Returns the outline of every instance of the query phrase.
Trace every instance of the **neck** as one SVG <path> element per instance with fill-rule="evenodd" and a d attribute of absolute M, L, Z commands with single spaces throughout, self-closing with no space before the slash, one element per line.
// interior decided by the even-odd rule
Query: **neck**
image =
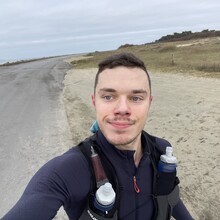
<path fill-rule="evenodd" d="M 137 168 L 143 155 L 143 152 L 141 144 L 140 147 L 137 148 L 134 154 L 134 162 L 136 166 Z"/>
<path fill-rule="evenodd" d="M 116 145 L 114 146 L 120 150 L 133 150 L 135 151 L 134 156 L 134 161 L 137 168 L 139 164 L 143 154 L 143 152 L 141 140 L 141 133 L 137 138 L 130 143 L 125 145 Z"/>

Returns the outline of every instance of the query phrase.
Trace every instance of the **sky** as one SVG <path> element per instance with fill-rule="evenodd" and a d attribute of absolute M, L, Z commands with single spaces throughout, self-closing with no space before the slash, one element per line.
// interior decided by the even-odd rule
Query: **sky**
<path fill-rule="evenodd" d="M 168 34 L 179 33 L 183 31 L 190 31 L 195 32 L 207 29 L 212 30 L 220 30 L 220 0 L 156 0 L 152 1 L 146 0 L 77 0 L 0 0 L 0 60 L 6 60 L 23 59 L 92 52 L 96 51 L 113 50 L 124 44 L 142 44 L 152 42 Z"/>

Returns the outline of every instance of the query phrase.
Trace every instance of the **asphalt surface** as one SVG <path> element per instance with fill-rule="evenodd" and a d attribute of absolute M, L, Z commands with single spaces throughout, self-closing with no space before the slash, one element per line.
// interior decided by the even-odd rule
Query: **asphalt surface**
<path fill-rule="evenodd" d="M 0 67 L 0 198 L 0 217 L 12 207 L 19 198 L 28 182 L 35 172 L 47 161 L 57 155 L 67 150 L 71 143 L 71 137 L 61 95 L 63 87 L 62 82 L 66 72 L 70 67 L 69 63 L 63 62 L 64 57 L 47 59 L 5 67 Z"/>

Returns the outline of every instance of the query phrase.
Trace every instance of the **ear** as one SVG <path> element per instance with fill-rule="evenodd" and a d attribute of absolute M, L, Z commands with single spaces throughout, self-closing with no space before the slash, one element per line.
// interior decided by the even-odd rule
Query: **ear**
<path fill-rule="evenodd" d="M 152 103 L 153 97 L 154 96 L 150 95 L 149 100 L 149 108 L 150 108 Z"/>
<path fill-rule="evenodd" d="M 93 94 L 91 95 L 92 101 L 92 103 L 95 108 L 95 95 Z"/>

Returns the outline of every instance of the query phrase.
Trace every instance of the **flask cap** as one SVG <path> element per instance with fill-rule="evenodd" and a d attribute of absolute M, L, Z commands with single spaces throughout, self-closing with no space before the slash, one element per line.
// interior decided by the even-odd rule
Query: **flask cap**
<path fill-rule="evenodd" d="M 112 187 L 111 183 L 108 182 L 103 185 L 99 187 L 99 188 L 96 192 L 96 198 L 99 203 L 103 205 L 108 205 L 112 204 L 115 200 L 115 197 L 116 195 Z"/>
<path fill-rule="evenodd" d="M 168 146 L 167 148 L 166 146 L 166 154 L 160 156 L 161 161 L 162 161 L 166 163 L 176 163 L 177 162 L 176 157 L 175 158 L 172 154 L 173 152 L 173 148 Z"/>

